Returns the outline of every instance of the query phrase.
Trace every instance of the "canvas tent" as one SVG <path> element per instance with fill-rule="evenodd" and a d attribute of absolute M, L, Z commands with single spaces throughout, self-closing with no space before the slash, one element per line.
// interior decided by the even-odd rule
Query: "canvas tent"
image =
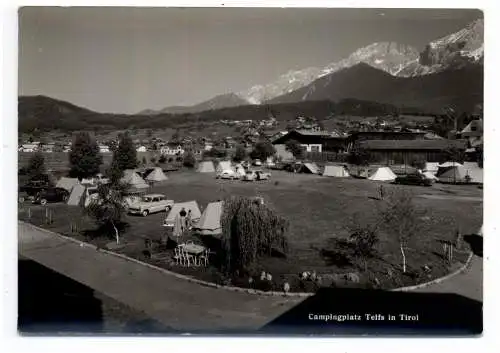
<path fill-rule="evenodd" d="M 460 165 L 456 165 L 451 167 L 440 167 L 436 176 L 438 177 L 440 182 L 447 183 L 464 183 L 468 181 L 472 181 L 468 173 L 467 169 Z"/>
<path fill-rule="evenodd" d="M 392 170 L 388 167 L 379 167 L 376 172 L 369 177 L 368 179 L 374 181 L 394 181 L 397 177 Z"/>
<path fill-rule="evenodd" d="M 245 169 L 244 169 L 242 165 L 236 165 L 234 169 L 237 176 L 242 177 L 246 175 Z"/>
<path fill-rule="evenodd" d="M 208 173 L 215 172 L 215 170 L 214 165 L 212 161 L 203 161 L 198 165 L 197 172 Z"/>
<path fill-rule="evenodd" d="M 69 192 L 71 192 L 73 188 L 76 184 L 79 184 L 79 182 L 77 178 L 73 178 L 61 177 L 58 182 L 57 181 L 56 187 L 65 189 L 66 190 Z"/>
<path fill-rule="evenodd" d="M 216 172 L 219 173 L 230 170 L 232 171 L 233 169 L 230 161 L 220 161 L 217 166 Z"/>
<path fill-rule="evenodd" d="M 319 170 L 318 166 L 314 163 L 305 163 L 300 167 L 299 172 L 304 173 L 319 174 Z"/>
<path fill-rule="evenodd" d="M 85 195 L 86 187 L 80 184 L 76 184 L 72 189 L 72 190 L 68 199 L 67 204 L 73 206 L 78 206 L 82 204 L 82 199 Z"/>
<path fill-rule="evenodd" d="M 131 189 L 136 189 L 136 190 L 149 188 L 148 187 L 150 186 L 134 171 L 130 170 L 126 170 L 125 172 L 124 170 L 124 175 L 121 180 L 122 183 L 124 183 L 128 184 Z"/>
<path fill-rule="evenodd" d="M 175 203 L 170 211 L 167 216 L 164 223 L 165 226 L 174 227 L 176 215 L 178 215 L 183 207 L 188 213 L 191 209 L 191 218 L 193 222 L 197 222 L 201 216 L 201 212 L 198 205 L 196 201 L 186 201 L 188 202 Z"/>
<path fill-rule="evenodd" d="M 483 168 L 479 167 L 477 162 L 464 162 L 464 167 L 466 168 L 467 172 L 471 179 L 471 182 L 476 183 L 483 183 Z"/>
<path fill-rule="evenodd" d="M 326 165 L 323 174 L 323 176 L 336 177 L 348 177 L 350 176 L 348 171 L 347 170 L 344 166 L 336 165 Z"/>
<path fill-rule="evenodd" d="M 86 186 L 81 184 L 77 184 L 73 187 L 68 199 L 67 204 L 73 206 L 82 206 L 87 207 L 94 198 L 95 200 L 95 195 L 97 195 L 97 187 L 93 186 Z"/>
<path fill-rule="evenodd" d="M 221 223 L 222 207 L 223 202 L 219 201 L 220 202 L 213 202 L 208 204 L 206 208 L 201 217 L 197 223 L 194 228 L 199 234 L 204 235 L 218 235 L 222 233 Z"/>
<path fill-rule="evenodd" d="M 168 177 L 164 174 L 162 169 L 158 167 L 156 167 L 149 173 L 145 179 L 146 181 L 155 183 L 164 181 L 168 180 Z"/>

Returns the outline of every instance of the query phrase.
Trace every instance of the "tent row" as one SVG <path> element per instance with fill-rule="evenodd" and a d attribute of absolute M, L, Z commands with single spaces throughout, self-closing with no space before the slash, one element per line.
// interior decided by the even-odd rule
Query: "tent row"
<path fill-rule="evenodd" d="M 92 199 L 93 195 L 97 193 L 97 186 L 81 182 L 76 178 L 61 177 L 56 184 L 56 187 L 63 188 L 69 192 L 69 196 L 67 202 L 68 205 L 79 206 L 88 206 Z M 168 178 L 163 172 L 161 168 L 157 167 L 150 171 L 144 179 L 134 170 L 125 170 L 123 176 L 120 181 L 129 185 L 129 189 L 128 191 L 131 195 L 141 193 L 150 187 L 150 184 L 160 183 L 168 180 Z"/>
<path fill-rule="evenodd" d="M 237 164 L 233 165 L 230 161 L 223 161 L 219 162 L 216 169 L 212 161 L 203 161 L 198 164 L 197 172 L 204 173 L 221 173 L 225 171 L 230 171 L 241 177 L 245 175 L 246 173 L 244 168 L 241 164 Z"/>

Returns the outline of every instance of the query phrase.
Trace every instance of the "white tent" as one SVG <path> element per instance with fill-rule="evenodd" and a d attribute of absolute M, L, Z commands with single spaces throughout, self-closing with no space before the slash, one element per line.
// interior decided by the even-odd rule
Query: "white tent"
<path fill-rule="evenodd" d="M 379 167 L 376 172 L 368 178 L 369 180 L 378 181 L 394 181 L 397 177 L 392 170 L 388 167 Z"/>
<path fill-rule="evenodd" d="M 149 173 L 145 179 L 147 180 L 145 181 L 156 182 L 160 182 L 168 180 L 168 177 L 164 174 L 162 169 L 158 167 L 156 167 Z"/>
<path fill-rule="evenodd" d="M 348 177 L 350 176 L 348 171 L 347 170 L 344 166 L 336 165 L 326 165 L 323 174 L 323 176 L 337 177 Z"/>
<path fill-rule="evenodd" d="M 56 185 L 56 187 L 65 189 L 66 190 L 69 192 L 71 192 L 73 188 L 76 184 L 79 184 L 79 182 L 77 178 L 73 178 L 61 177 L 58 181 Z"/>
<path fill-rule="evenodd" d="M 214 165 L 212 161 L 203 161 L 198 165 L 197 172 L 208 173 L 215 172 L 215 170 Z"/>
<path fill-rule="evenodd" d="M 319 169 L 316 163 L 305 163 L 301 166 L 300 171 L 300 172 L 305 173 L 319 174 Z"/>
<path fill-rule="evenodd" d="M 459 165 L 444 167 L 440 167 L 436 176 L 438 177 L 440 182 L 447 183 L 464 183 L 468 181 L 472 181 L 467 169 L 462 166 L 463 165 L 457 164 Z"/>
<path fill-rule="evenodd" d="M 217 166 L 216 172 L 219 173 L 229 170 L 233 170 L 232 166 L 230 161 L 220 161 Z"/>
<path fill-rule="evenodd" d="M 68 199 L 67 204 L 73 206 L 78 206 L 83 204 L 82 202 L 82 198 L 86 197 L 85 196 L 86 187 L 80 184 L 76 184 L 72 189 L 72 190 Z"/>
<path fill-rule="evenodd" d="M 206 235 L 217 235 L 222 233 L 221 223 L 222 207 L 222 202 L 221 201 L 217 202 L 213 202 L 208 204 L 206 208 L 201 217 L 197 223 L 194 228 L 199 234 Z"/>
<path fill-rule="evenodd" d="M 191 209 L 191 221 L 196 222 L 201 218 L 201 212 L 198 205 L 196 201 L 186 201 L 188 202 L 175 203 L 170 211 L 167 216 L 164 223 L 165 226 L 173 227 L 174 225 L 176 216 L 180 213 L 180 211 L 184 208 L 187 213 Z"/>
<path fill-rule="evenodd" d="M 138 189 L 144 189 L 149 188 L 149 186 L 135 171 L 127 170 L 125 172 L 124 170 L 124 175 L 121 180 L 122 183 L 126 183 L 131 187 L 129 188 Z"/>
<path fill-rule="evenodd" d="M 471 178 L 471 182 L 476 183 L 483 183 L 483 169 L 478 166 L 477 162 L 465 162 L 464 165 L 467 171 L 467 173 L 470 177 Z"/>
<path fill-rule="evenodd" d="M 235 166 L 234 170 L 237 176 L 242 177 L 246 175 L 245 169 L 244 169 L 242 165 L 238 165 L 236 166 Z"/>
<path fill-rule="evenodd" d="M 88 186 L 80 184 L 76 184 L 73 188 L 68 199 L 67 204 L 73 206 L 82 206 L 87 207 L 91 201 L 96 199 L 97 193 L 97 186 Z"/>

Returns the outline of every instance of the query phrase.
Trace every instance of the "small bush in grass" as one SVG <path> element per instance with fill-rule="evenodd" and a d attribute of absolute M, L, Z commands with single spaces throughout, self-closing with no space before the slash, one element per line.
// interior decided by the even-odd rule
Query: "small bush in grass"
<path fill-rule="evenodd" d="M 183 165 L 188 168 L 194 168 L 196 161 L 194 154 L 192 152 L 188 152 L 185 156 L 184 158 Z M 181 160 L 182 162 L 182 157 L 178 157 L 178 159 L 181 158 L 180 162 Z"/>
<path fill-rule="evenodd" d="M 279 181 L 275 181 L 274 184 L 276 186 L 280 185 L 279 184 Z"/>
<path fill-rule="evenodd" d="M 366 273 L 367 271 L 367 260 L 375 254 L 376 250 L 376 246 L 379 241 L 379 238 L 377 233 L 378 229 L 378 224 L 367 224 L 362 222 L 359 214 L 355 214 L 349 221 L 346 226 L 349 233 L 349 238 L 353 253 L 354 256 L 361 259 L 363 263 L 363 268 Z"/>
<path fill-rule="evenodd" d="M 158 162 L 164 164 L 162 163 L 166 163 L 167 159 L 166 159 L 165 155 L 161 155 L 159 158 Z"/>
<path fill-rule="evenodd" d="M 168 163 L 171 163 L 175 160 L 171 157 L 168 158 Z"/>

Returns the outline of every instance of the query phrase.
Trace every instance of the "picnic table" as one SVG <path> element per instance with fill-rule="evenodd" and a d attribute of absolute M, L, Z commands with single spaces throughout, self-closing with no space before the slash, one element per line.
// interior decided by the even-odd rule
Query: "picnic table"
<path fill-rule="evenodd" d="M 185 252 L 195 255 L 198 255 L 202 253 L 206 250 L 204 246 L 199 245 L 195 244 L 185 244 L 181 246 Z"/>

